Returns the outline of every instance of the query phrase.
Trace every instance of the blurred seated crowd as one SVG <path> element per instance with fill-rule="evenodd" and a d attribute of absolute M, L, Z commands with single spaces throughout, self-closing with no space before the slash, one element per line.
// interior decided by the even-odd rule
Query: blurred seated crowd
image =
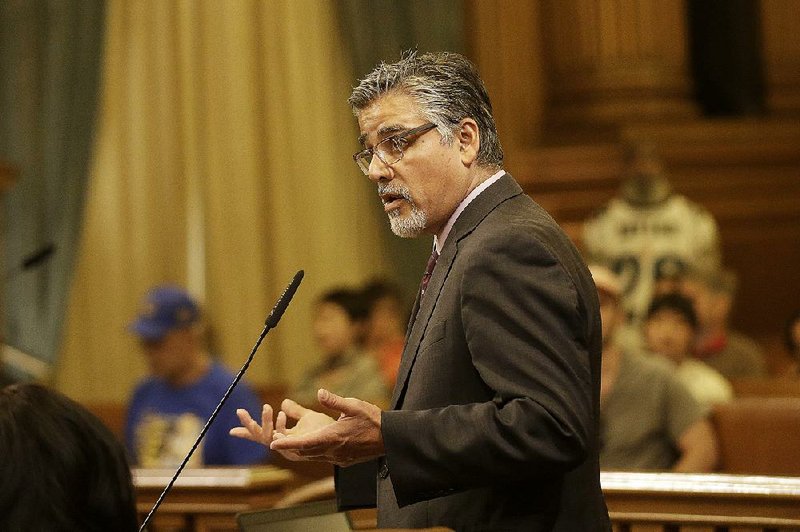
<path fill-rule="evenodd" d="M 701 472 L 715 471 L 721 466 L 719 433 L 714 424 L 719 409 L 735 399 L 735 382 L 778 377 L 769 373 L 764 351 L 755 340 L 732 328 L 730 320 L 738 285 L 736 274 L 722 265 L 719 233 L 713 216 L 704 208 L 672 190 L 664 164 L 650 143 L 633 143 L 625 150 L 625 167 L 620 193 L 585 222 L 581 245 L 600 297 L 604 344 L 601 387 L 601 468 L 617 470 L 663 470 Z M 787 376 L 796 380 L 800 327 L 797 314 L 786 327 L 786 345 L 793 362 Z"/>
<path fill-rule="evenodd" d="M 728 316 L 734 291 L 731 272 L 721 271 L 702 272 L 688 271 L 657 287 L 641 324 L 632 325 L 624 312 L 622 282 L 617 274 L 604 264 L 589 264 L 598 291 L 603 329 L 603 350 L 601 392 L 601 468 L 608 470 L 668 470 L 680 472 L 712 472 L 721 468 L 717 427 L 720 410 L 738 398 L 734 384 L 759 382 L 765 385 L 775 384 L 774 389 L 758 389 L 754 395 L 767 392 L 761 399 L 765 401 L 785 396 L 800 413 L 800 386 L 786 387 L 780 384 L 800 383 L 797 378 L 798 344 L 800 340 L 800 314 L 793 315 L 785 327 L 786 348 L 794 362 L 787 375 L 769 375 L 763 350 L 754 340 L 728 326 Z M 738 434 L 740 439 L 769 438 L 767 434 Z M 798 439 L 797 430 L 783 435 Z M 771 408 L 765 403 L 765 413 Z"/>
<path fill-rule="evenodd" d="M 762 348 L 752 339 L 731 327 L 730 318 L 737 291 L 737 275 L 722 265 L 716 222 L 706 210 L 671 190 L 664 168 L 651 146 L 639 144 L 628 149 L 621 194 L 586 222 L 581 247 L 598 290 L 603 332 L 600 414 L 601 467 L 606 470 L 708 472 L 720 470 L 721 447 L 713 416 L 720 407 L 736 400 L 736 383 L 750 378 L 800 382 L 800 309 L 788 318 L 783 331 L 786 353 L 791 361 L 784 376 L 771 374 Z M 47 519 L 74 520 L 87 530 L 94 529 L 81 514 L 92 514 L 116 530 L 133 529 L 129 465 L 144 467 L 174 467 L 180 465 L 235 376 L 209 352 L 200 305 L 184 288 L 163 284 L 145 294 L 141 312 L 129 325 L 147 359 L 150 372 L 134 389 L 126 408 L 124 434 L 113 434 L 82 406 L 39 384 L 4 384 L 0 392 L 0 444 L 8 451 L 1 470 L 7 488 L 0 493 L 5 508 L 35 508 L 10 503 L 29 471 L 48 463 L 20 449 L 37 448 L 50 459 L 71 465 L 59 472 L 69 484 L 89 467 L 82 462 L 94 460 L 114 474 L 105 480 L 89 479 L 86 490 L 53 490 L 49 483 L 47 497 L 61 497 L 57 505 L 75 509 L 58 516 L 41 514 Z M 303 405 L 317 409 L 316 391 L 323 387 L 339 395 L 357 397 L 388 409 L 401 357 L 410 305 L 399 284 L 376 278 L 359 286 L 336 286 L 317 295 L 310 327 L 319 357 L 280 393 Z M 242 407 L 259 420 L 265 391 L 253 389 L 245 379 L 234 389 L 190 459 L 189 467 L 262 464 L 277 460 L 261 445 L 229 436 L 229 429 L 240 425 L 235 410 Z M 99 515 L 92 507 L 95 489 L 102 504 L 118 508 L 114 516 Z M 310 487 L 327 493 L 332 489 L 329 477 Z M 28 489 L 31 497 L 45 497 Z M 67 459 L 71 452 L 81 460 Z M 20 522 L 34 518 L 20 515 Z"/>
<path fill-rule="evenodd" d="M 769 377 L 764 355 L 756 342 L 728 326 L 736 286 L 734 274 L 722 269 L 685 268 L 654 280 L 651 298 L 638 323 L 626 309 L 625 276 L 608 263 L 590 262 L 589 267 L 598 290 L 603 328 L 603 358 L 601 388 L 601 466 L 608 470 L 664 470 L 707 473 L 719 469 L 719 449 L 712 417 L 717 406 L 734 400 L 733 382 L 741 379 Z M 128 329 L 138 336 L 152 373 L 137 386 L 128 407 L 125 439 L 131 463 L 145 467 L 177 466 L 234 376 L 206 351 L 198 304 L 185 290 L 174 286 L 158 286 L 147 294 L 142 312 Z M 387 409 L 401 356 L 408 313 L 407 299 L 395 284 L 382 280 L 373 280 L 359 287 L 335 286 L 316 296 L 310 328 L 319 355 L 281 395 L 308 407 L 319 408 L 315 393 L 322 387 L 344 396 L 362 397 Z M 189 466 L 258 464 L 271 461 L 263 447 L 227 435 L 239 423 L 234 410 L 244 406 L 257 420 L 265 397 L 242 381 L 216 419 Z M 786 328 L 787 350 L 796 353 L 800 337 L 800 314 Z"/>
<path fill-rule="evenodd" d="M 200 432 L 234 379 L 234 374 L 209 352 L 200 305 L 184 288 L 172 285 L 161 285 L 151 289 L 145 296 L 140 313 L 129 326 L 129 331 L 136 336 L 148 363 L 150 374 L 136 386 L 128 405 L 125 426 L 125 442 L 131 462 L 140 467 L 177 467 L 193 446 Z M 299 379 L 285 391 L 285 396 L 309 407 L 317 407 L 317 389 L 325 388 L 341 395 L 359 397 L 387 409 L 402 351 L 407 317 L 405 299 L 400 289 L 390 282 L 376 279 L 357 287 L 332 287 L 316 297 L 310 327 L 317 350 L 317 359 L 303 370 Z M 233 390 L 186 465 L 192 467 L 259 464 L 269 460 L 265 446 L 229 436 L 230 429 L 239 425 L 235 410 L 242 407 L 259 420 L 263 398 L 244 378 Z"/>
<path fill-rule="evenodd" d="M 235 376 L 208 351 L 200 304 L 184 289 L 174 285 L 159 285 L 146 292 L 140 313 L 127 327 L 138 340 L 149 365 L 149 374 L 138 383 L 127 406 L 124 434 L 115 434 L 91 409 L 42 384 L 4 382 L 0 388 L 0 475 L 3 479 L 0 495 L 3 530 L 126 531 L 139 529 L 131 467 L 176 468 L 189 455 L 188 467 L 266 464 L 271 458 L 264 446 L 229 436 L 228 431 L 239 424 L 235 409 L 245 408 L 254 415 L 261 411 L 262 399 L 244 380 L 237 385 L 197 445 L 198 436 Z M 316 402 L 316 390 L 322 386 L 344 395 L 357 395 L 387 408 L 402 349 L 407 316 L 404 296 L 397 286 L 382 280 L 373 280 L 361 287 L 336 287 L 317 297 L 311 328 L 320 356 L 288 393 L 300 402 Z"/>

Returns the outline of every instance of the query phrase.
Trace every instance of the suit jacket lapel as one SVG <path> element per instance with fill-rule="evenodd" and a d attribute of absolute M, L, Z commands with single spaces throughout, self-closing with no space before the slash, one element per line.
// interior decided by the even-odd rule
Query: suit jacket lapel
<path fill-rule="evenodd" d="M 401 406 L 407 382 L 428 323 L 435 308 L 443 286 L 449 274 L 458 251 L 458 243 L 470 233 L 494 208 L 507 199 L 522 193 L 522 189 L 509 174 L 505 174 L 473 200 L 460 215 L 448 236 L 429 283 L 425 295 L 421 298 L 417 298 L 407 332 L 405 345 L 391 402 L 392 408 L 397 408 Z"/>
<path fill-rule="evenodd" d="M 398 376 L 393 393 L 391 404 L 395 408 L 402 395 L 421 340 L 440 294 L 441 289 L 452 265 L 455 255 L 456 247 L 447 245 L 438 259 L 424 296 L 415 302 L 416 315 L 412 316 L 398 372 Z"/>

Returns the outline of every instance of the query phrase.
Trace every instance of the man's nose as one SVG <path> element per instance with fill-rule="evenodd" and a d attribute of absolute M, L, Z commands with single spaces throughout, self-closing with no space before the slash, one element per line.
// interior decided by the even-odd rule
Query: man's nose
<path fill-rule="evenodd" d="M 376 183 L 382 180 L 390 180 L 392 171 L 391 167 L 385 163 L 381 158 L 374 154 L 373 154 L 370 161 L 368 177 L 370 180 Z"/>

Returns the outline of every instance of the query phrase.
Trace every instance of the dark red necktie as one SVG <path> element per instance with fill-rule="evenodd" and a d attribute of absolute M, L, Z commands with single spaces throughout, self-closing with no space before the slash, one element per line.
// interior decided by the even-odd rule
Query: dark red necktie
<path fill-rule="evenodd" d="M 427 262 L 425 271 L 422 278 L 421 282 L 420 291 L 420 297 L 424 296 L 426 290 L 431 277 L 439 255 L 435 247 L 434 247 L 433 251 Z"/>

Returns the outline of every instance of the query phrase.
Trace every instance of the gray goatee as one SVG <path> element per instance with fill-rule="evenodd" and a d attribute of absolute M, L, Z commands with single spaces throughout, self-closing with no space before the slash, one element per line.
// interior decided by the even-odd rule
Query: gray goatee
<path fill-rule="evenodd" d="M 378 184 L 378 195 L 389 194 L 401 197 L 408 202 L 411 209 L 410 215 L 402 217 L 399 209 L 395 209 L 387 212 L 392 232 L 398 236 L 404 238 L 414 238 L 420 235 L 427 225 L 427 215 L 415 203 L 411 197 L 410 192 L 405 186 L 398 184 L 387 183 L 383 184 Z"/>

